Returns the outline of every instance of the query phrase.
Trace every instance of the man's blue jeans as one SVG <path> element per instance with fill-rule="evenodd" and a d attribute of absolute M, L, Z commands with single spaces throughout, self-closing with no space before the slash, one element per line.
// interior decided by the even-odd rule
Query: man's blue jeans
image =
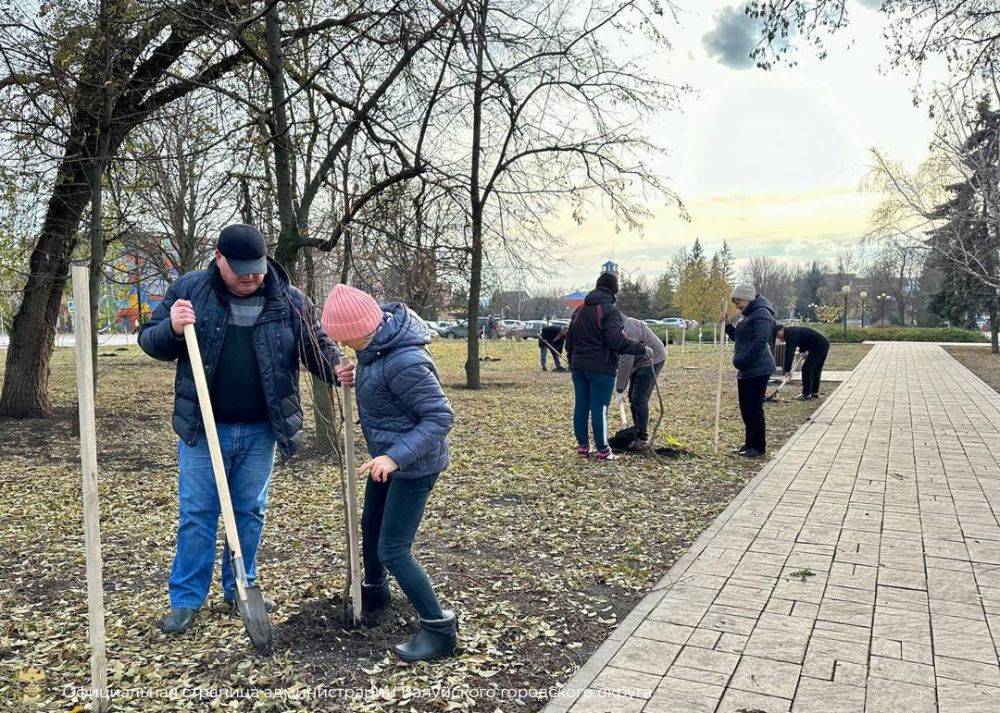
<path fill-rule="evenodd" d="M 592 424 L 595 445 L 599 451 L 607 448 L 607 411 L 615 385 L 615 375 L 579 370 L 572 370 L 572 379 L 575 393 L 574 424 L 574 432 L 579 445 L 584 447 L 589 446 L 588 417 Z"/>
<path fill-rule="evenodd" d="M 171 607 L 199 608 L 205 604 L 213 574 L 220 507 L 207 441 L 203 434 L 194 448 L 181 441 L 179 445 L 179 479 L 178 490 L 180 506 L 176 551 L 169 582 Z M 269 422 L 249 424 L 216 424 L 249 585 L 255 581 L 256 555 L 262 533 L 269 485 L 275 453 L 275 441 Z M 224 598 L 235 599 L 236 586 L 227 547 L 222 560 L 222 581 Z"/>
<path fill-rule="evenodd" d="M 547 357 L 550 351 L 554 359 L 556 369 L 561 369 L 562 367 L 559 353 L 552 349 L 546 345 L 540 346 L 540 364 L 543 370 L 547 368 Z"/>

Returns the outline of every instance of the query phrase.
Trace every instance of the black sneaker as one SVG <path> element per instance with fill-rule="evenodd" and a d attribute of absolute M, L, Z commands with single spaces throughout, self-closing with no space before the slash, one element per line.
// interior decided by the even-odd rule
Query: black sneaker
<path fill-rule="evenodd" d="M 796 396 L 797 400 L 804 401 L 810 400 L 811 396 L 810 395 L 802 394 L 797 397 Z"/>
<path fill-rule="evenodd" d="M 747 448 L 739 453 L 740 456 L 750 459 L 757 459 L 762 457 L 766 454 L 763 452 L 753 448 Z"/>
<path fill-rule="evenodd" d="M 810 395 L 811 400 L 812 399 L 819 399 L 820 397 L 819 393 L 814 393 Z"/>

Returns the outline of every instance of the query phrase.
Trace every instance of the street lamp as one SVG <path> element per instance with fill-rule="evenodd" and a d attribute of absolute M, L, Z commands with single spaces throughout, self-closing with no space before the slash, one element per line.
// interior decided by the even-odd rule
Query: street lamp
<path fill-rule="evenodd" d="M 859 295 L 861 302 L 860 306 L 861 312 L 861 328 L 864 329 L 864 315 L 865 317 L 864 308 L 864 302 L 867 296 L 867 291 L 860 291 Z"/>
<path fill-rule="evenodd" d="M 844 324 L 844 340 L 847 341 L 848 335 L 848 300 L 851 289 L 850 285 L 844 285 L 842 288 L 842 292 L 844 296 L 844 316 L 843 320 Z"/>
<path fill-rule="evenodd" d="M 881 303 L 881 325 L 885 327 L 885 308 L 889 295 L 883 292 L 877 296 Z"/>

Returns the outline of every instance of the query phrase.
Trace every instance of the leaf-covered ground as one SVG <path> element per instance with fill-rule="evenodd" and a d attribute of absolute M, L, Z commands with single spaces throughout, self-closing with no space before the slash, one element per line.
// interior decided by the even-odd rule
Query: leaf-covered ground
<path fill-rule="evenodd" d="M 992 354 L 989 348 L 977 347 L 958 347 L 950 346 L 945 349 L 967 368 L 992 387 L 995 391 L 1000 392 L 1000 356 Z"/>
<path fill-rule="evenodd" d="M 125 347 L 104 349 L 99 362 L 98 424 L 102 530 L 110 679 L 118 710 L 538 710 L 545 690 L 566 680 L 760 466 L 727 454 L 742 439 L 733 372 L 726 368 L 723 402 L 723 453 L 715 457 L 712 447 L 716 354 L 709 347 L 672 350 L 661 381 L 666 413 L 659 440 L 675 439 L 691 450 L 691 457 L 669 462 L 627 455 L 615 463 L 581 462 L 573 452 L 569 375 L 539 373 L 535 343 L 491 342 L 484 346 L 483 390 L 463 389 L 463 344 L 438 342 L 432 347 L 457 416 L 451 467 L 436 486 L 415 548 L 445 603 L 461 613 L 460 656 L 436 664 L 405 665 L 388 656 L 386 646 L 409 638 L 415 615 L 395 589 L 391 620 L 379 628 L 348 633 L 339 626 L 346 553 L 338 465 L 308 449 L 287 465 L 276 467 L 259 567 L 259 583 L 280 605 L 273 618 L 278 645 L 272 659 L 253 655 L 239 621 L 213 605 L 200 614 L 194 631 L 169 639 L 153 627 L 167 606 L 166 581 L 172 557 L 176 511 L 176 441 L 169 424 L 173 369 Z M 58 349 L 51 370 L 56 417 L 46 421 L 0 421 L 0 706 L 5 710 L 83 710 L 89 674 L 73 353 Z M 776 449 L 819 404 L 793 401 L 793 386 L 779 404 L 768 406 L 770 444 Z M 862 357 L 867 347 L 835 345 L 831 368 L 849 368 Z M 221 599 L 217 576 L 210 598 Z"/>

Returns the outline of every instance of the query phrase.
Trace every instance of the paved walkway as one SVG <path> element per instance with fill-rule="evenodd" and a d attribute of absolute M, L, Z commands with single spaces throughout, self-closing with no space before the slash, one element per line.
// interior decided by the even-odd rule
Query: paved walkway
<path fill-rule="evenodd" d="M 1000 521 L 1000 396 L 936 345 L 880 343 L 681 559 L 582 668 L 546 710 L 578 713 L 600 711 L 778 713 L 785 711 L 905 713 L 1000 711 Z"/>

